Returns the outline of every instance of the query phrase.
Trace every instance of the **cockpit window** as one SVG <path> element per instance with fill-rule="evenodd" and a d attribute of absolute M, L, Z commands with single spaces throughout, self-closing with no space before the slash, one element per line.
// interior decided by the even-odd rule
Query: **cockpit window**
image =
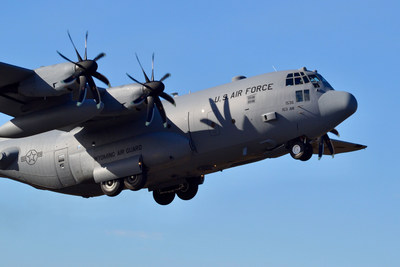
<path fill-rule="evenodd" d="M 299 77 L 297 78 L 295 78 L 295 85 L 302 84 L 303 84 L 303 82 L 301 78 Z"/>
<path fill-rule="evenodd" d="M 324 79 L 322 75 L 318 74 L 317 75 L 319 78 L 323 83 L 325 87 L 333 88 L 332 87 L 325 79 Z"/>
<path fill-rule="evenodd" d="M 294 73 L 290 73 L 287 75 L 286 82 L 286 86 L 300 85 L 301 84 L 308 83 L 310 82 L 307 76 L 302 72 L 298 73 L 298 72 Z"/>
<path fill-rule="evenodd" d="M 312 83 L 317 82 L 319 82 L 320 81 L 318 77 L 317 76 L 313 74 L 314 75 L 309 75 L 309 78 Z"/>

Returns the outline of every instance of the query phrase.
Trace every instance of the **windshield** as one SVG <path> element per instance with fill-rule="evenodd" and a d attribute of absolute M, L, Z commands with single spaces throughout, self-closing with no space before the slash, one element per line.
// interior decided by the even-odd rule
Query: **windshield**
<path fill-rule="evenodd" d="M 286 86 L 293 86 L 302 84 L 306 84 L 311 82 L 315 88 L 319 88 L 321 83 L 326 87 L 333 89 L 331 85 L 323 78 L 323 76 L 317 73 L 313 74 L 308 74 L 308 75 L 303 72 L 294 72 L 296 73 L 291 73 L 287 74 L 286 81 Z"/>
<path fill-rule="evenodd" d="M 303 73 L 305 72 L 297 72 L 295 73 L 289 73 L 286 78 L 286 86 L 291 86 L 296 85 L 305 84 L 310 82 L 309 78 Z"/>
<path fill-rule="evenodd" d="M 324 79 L 322 75 L 318 74 L 317 75 L 324 85 L 326 87 L 332 88 L 332 86 Z"/>

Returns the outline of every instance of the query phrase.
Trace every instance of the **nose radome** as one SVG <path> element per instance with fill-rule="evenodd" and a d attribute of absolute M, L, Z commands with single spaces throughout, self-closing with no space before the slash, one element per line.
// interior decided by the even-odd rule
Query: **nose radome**
<path fill-rule="evenodd" d="M 321 96 L 318 101 L 320 112 L 321 117 L 328 118 L 336 121 L 341 122 L 356 112 L 358 104 L 356 98 L 351 94 L 347 92 L 339 91 L 328 91 Z"/>

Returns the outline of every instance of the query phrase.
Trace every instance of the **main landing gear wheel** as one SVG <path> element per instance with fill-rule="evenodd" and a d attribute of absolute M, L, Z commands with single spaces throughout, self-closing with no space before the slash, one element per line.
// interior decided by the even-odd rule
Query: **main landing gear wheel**
<path fill-rule="evenodd" d="M 147 180 L 147 178 L 145 174 L 144 173 L 142 174 L 134 175 L 127 177 L 124 179 L 124 183 L 125 187 L 131 190 L 136 191 L 142 189 L 145 184 Z"/>
<path fill-rule="evenodd" d="M 177 195 L 180 199 L 185 200 L 189 200 L 193 198 L 194 198 L 198 191 L 198 186 L 200 185 L 193 183 L 187 183 L 184 188 L 176 192 Z"/>
<path fill-rule="evenodd" d="M 311 144 L 310 143 L 306 143 L 305 145 L 305 149 L 303 154 L 300 158 L 301 161 L 307 161 L 312 158 L 313 152 L 313 148 Z"/>
<path fill-rule="evenodd" d="M 123 188 L 123 184 L 121 180 L 117 179 L 116 180 L 112 180 L 103 182 L 101 182 L 100 187 L 104 194 L 111 197 L 116 196 L 121 192 Z"/>
<path fill-rule="evenodd" d="M 313 148 L 311 144 L 309 143 L 305 143 L 301 141 L 297 141 L 293 143 L 290 148 L 290 153 L 293 158 L 298 160 L 305 161 L 309 160 L 312 156 L 313 152 Z"/>
<path fill-rule="evenodd" d="M 175 196 L 175 192 L 171 192 L 161 193 L 157 190 L 154 190 L 153 193 L 153 197 L 156 202 L 161 205 L 167 205 L 171 203 L 174 200 Z"/>

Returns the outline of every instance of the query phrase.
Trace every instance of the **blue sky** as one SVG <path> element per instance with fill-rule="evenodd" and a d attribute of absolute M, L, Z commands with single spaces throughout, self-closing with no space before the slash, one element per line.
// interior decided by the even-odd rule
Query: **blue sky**
<path fill-rule="evenodd" d="M 367 150 L 317 160 L 315 156 L 307 163 L 295 161 L 289 156 L 264 161 L 208 175 L 196 198 L 187 202 L 177 200 L 167 207 L 158 206 L 147 191 L 131 192 L 125 191 L 115 198 L 103 197 L 86 199 L 43 191 L 6 179 L 0 179 L 0 245 L 1 265 L 34 266 L 126 266 L 134 264 L 138 266 L 337 266 L 400 266 L 400 186 L 398 166 L 399 162 L 399 76 L 400 26 L 399 1 L 200 1 L 195 3 L 184 1 L 36 1 L 18 2 L 2 0 L 0 22 L 0 61 L 28 68 L 33 68 L 63 62 L 56 50 L 74 59 L 74 54 L 66 33 L 69 29 L 78 48 L 83 52 L 84 32 L 89 29 L 88 53 L 91 58 L 104 51 L 108 55 L 100 61 L 99 71 L 106 75 L 114 86 L 130 82 L 124 73 L 128 72 L 141 79 L 140 71 L 133 54 L 138 53 L 145 68 L 149 70 L 152 51 L 156 53 L 156 78 L 169 71 L 173 76 L 166 81 L 167 92 L 189 93 L 228 82 L 235 75 L 251 76 L 272 71 L 274 65 L 278 70 L 306 67 L 319 70 L 336 90 L 345 90 L 355 94 L 359 104 L 358 111 L 337 128 L 341 134 L 341 139 L 368 145 Z M 10 119 L 1 114 L 0 123 Z"/>

